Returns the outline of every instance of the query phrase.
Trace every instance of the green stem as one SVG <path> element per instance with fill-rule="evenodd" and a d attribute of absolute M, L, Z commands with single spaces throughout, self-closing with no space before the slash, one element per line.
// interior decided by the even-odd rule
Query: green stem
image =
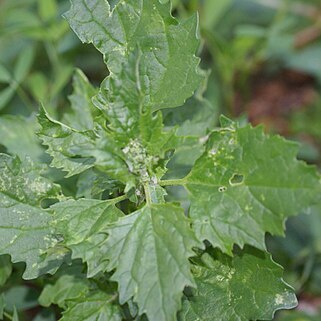
<path fill-rule="evenodd" d="M 13 317 L 11 315 L 4 311 L 3 314 L 7 319 L 12 320 L 13 320 Z"/>
<path fill-rule="evenodd" d="M 146 201 L 147 205 L 151 205 L 152 203 L 151 193 L 149 184 L 144 184 L 144 189 Z"/>
<path fill-rule="evenodd" d="M 115 204 L 127 199 L 129 197 L 125 194 L 123 195 L 122 195 L 118 197 L 112 199 L 106 200 L 108 201 L 112 201 L 114 204 L 115 202 Z"/>
<path fill-rule="evenodd" d="M 174 179 L 159 181 L 159 185 L 162 186 L 175 186 L 179 185 L 184 186 L 186 183 L 186 178 L 181 178 L 183 179 Z"/>

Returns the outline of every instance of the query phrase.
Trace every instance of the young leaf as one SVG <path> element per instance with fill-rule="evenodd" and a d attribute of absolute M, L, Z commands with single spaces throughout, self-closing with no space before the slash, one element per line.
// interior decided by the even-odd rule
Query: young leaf
<path fill-rule="evenodd" d="M 60 188 L 41 176 L 39 168 L 30 161 L 23 165 L 18 158 L 13 158 L 7 155 L 0 154 L 0 233 L 1 237 L 0 250 L 0 254 L 10 254 L 13 262 L 26 262 L 26 270 L 23 278 L 28 279 L 34 278 L 44 273 L 52 273 L 56 271 L 64 257 L 64 253 L 55 252 L 45 255 L 46 251 L 57 243 L 57 239 L 53 236 L 53 232 L 49 225 L 51 219 L 51 215 L 41 207 L 41 201 L 46 198 L 60 198 Z"/>
<path fill-rule="evenodd" d="M 44 109 L 41 109 L 38 118 L 40 124 L 42 128 L 38 135 L 42 140 L 44 145 L 49 147 L 47 151 L 53 158 L 51 165 L 57 168 L 61 168 L 69 173 L 65 176 L 68 177 L 81 173 L 94 166 L 113 177 L 125 183 L 131 180 L 126 164 L 121 157 L 123 153 L 116 143 L 101 126 L 97 124 L 97 130 L 79 131 L 53 119 L 48 115 Z"/>
<path fill-rule="evenodd" d="M 110 236 L 107 243 L 107 256 L 110 260 L 109 270 L 117 269 L 111 279 L 118 282 L 120 304 L 126 303 L 132 296 L 139 307 L 139 314 L 145 313 L 149 320 L 176 321 L 176 312 L 180 309 L 182 292 L 185 286 L 195 286 L 189 267 L 188 258 L 193 255 L 192 247 L 199 245 L 195 238 L 182 209 L 172 204 L 157 204 L 146 206 L 132 214 L 122 218 L 109 229 Z"/>
<path fill-rule="evenodd" d="M 297 301 L 292 289 L 282 279 L 283 269 L 272 261 L 270 254 L 262 252 L 248 247 L 233 258 L 223 255 L 219 256 L 219 260 L 214 260 L 207 254 L 203 256 L 204 266 L 194 266 L 193 271 L 197 285 L 197 290 L 194 291 L 194 295 L 185 300 L 183 305 L 183 309 L 180 315 L 180 321 L 193 321 L 197 320 L 202 321 L 224 321 L 272 320 L 275 311 L 282 309 L 291 309 L 297 305 Z"/>
<path fill-rule="evenodd" d="M 269 136 L 264 134 L 261 127 L 252 128 L 249 124 L 241 129 L 235 124 L 229 122 L 230 126 L 214 132 L 210 135 L 205 153 L 198 159 L 190 174 L 186 178 L 186 186 L 190 195 L 191 203 L 190 216 L 192 220 L 197 237 L 201 240 L 208 240 L 215 246 L 230 254 L 235 243 L 241 247 L 245 244 L 249 244 L 260 249 L 265 249 L 264 237 L 266 232 L 276 235 L 283 235 L 284 223 L 286 218 L 308 210 L 311 205 L 319 200 L 320 178 L 313 167 L 307 165 L 296 159 L 297 145 L 278 136 Z"/>
<path fill-rule="evenodd" d="M 73 92 L 69 99 L 71 104 L 71 108 L 72 112 L 64 114 L 63 122 L 73 128 L 80 131 L 93 130 L 94 128 L 94 122 L 95 118 L 99 115 L 99 110 L 95 108 L 91 100 L 93 96 L 97 95 L 97 89 L 90 84 L 87 78 L 81 70 L 77 69 L 76 70 L 73 77 Z"/>
<path fill-rule="evenodd" d="M 112 74 L 119 74 L 128 58 L 138 46 L 142 53 L 142 63 L 144 70 L 145 79 L 148 83 L 148 97 L 154 110 L 182 105 L 187 98 L 191 96 L 199 84 L 203 77 L 198 69 L 199 59 L 195 55 L 199 43 L 196 33 L 198 23 L 197 16 L 193 16 L 187 20 L 180 23 L 170 15 L 170 3 L 162 4 L 157 0 L 120 1 L 111 12 L 107 0 L 72 0 L 72 7 L 65 15 L 72 28 L 82 41 L 88 43 L 93 43 L 98 50 L 104 54 L 106 63 Z"/>

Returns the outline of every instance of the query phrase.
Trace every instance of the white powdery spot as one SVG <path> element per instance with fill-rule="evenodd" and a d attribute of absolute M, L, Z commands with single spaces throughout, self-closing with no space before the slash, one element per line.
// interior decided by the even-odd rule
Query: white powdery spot
<path fill-rule="evenodd" d="M 282 305 L 284 303 L 284 299 L 282 295 L 278 294 L 277 294 L 275 299 L 275 303 L 278 305 Z"/>

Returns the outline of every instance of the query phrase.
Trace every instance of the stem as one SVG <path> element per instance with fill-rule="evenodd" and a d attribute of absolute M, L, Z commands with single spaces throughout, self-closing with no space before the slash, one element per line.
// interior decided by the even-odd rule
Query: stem
<path fill-rule="evenodd" d="M 144 184 L 144 189 L 146 201 L 147 205 L 151 205 L 152 203 L 151 193 L 149 184 Z"/>
<path fill-rule="evenodd" d="M 115 202 L 115 204 L 127 199 L 129 197 L 125 194 L 123 195 L 122 195 L 118 197 L 108 200 L 106 201 L 112 201 L 114 204 Z"/>
<path fill-rule="evenodd" d="M 3 314 L 7 319 L 12 320 L 13 320 L 13 317 L 11 315 L 4 311 Z"/>
<path fill-rule="evenodd" d="M 184 186 L 186 183 L 186 178 L 181 178 L 183 179 L 174 179 L 159 181 L 159 185 L 162 186 L 175 186 L 180 185 Z"/>

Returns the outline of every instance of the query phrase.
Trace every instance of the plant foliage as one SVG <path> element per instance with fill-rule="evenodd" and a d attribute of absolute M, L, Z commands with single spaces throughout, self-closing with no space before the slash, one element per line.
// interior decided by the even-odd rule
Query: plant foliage
<path fill-rule="evenodd" d="M 64 170 L 66 177 L 78 176 L 78 198 L 74 199 L 63 194 L 59 185 L 51 181 L 45 166 L 39 166 L 30 159 L 21 159 L 3 154 L 0 158 L 0 254 L 10 254 L 12 262 L 26 262 L 25 279 L 36 278 L 46 273 L 57 274 L 41 293 L 40 302 L 43 306 L 57 305 L 64 310 L 61 321 L 82 320 L 150 320 L 165 321 L 220 320 L 239 321 L 271 319 L 276 310 L 292 308 L 297 304 L 292 288 L 282 280 L 282 268 L 273 261 L 265 246 L 265 234 L 283 235 L 285 218 L 305 212 L 320 198 L 320 178 L 315 169 L 296 159 L 297 145 L 277 136 L 266 135 L 261 127 L 243 126 L 221 116 L 221 128 L 209 128 L 206 137 L 180 136 L 176 128 L 164 127 L 162 109 L 180 107 L 202 84 L 205 74 L 200 68 L 196 54 L 199 44 L 197 14 L 181 22 L 172 17 L 169 2 L 158 0 L 121 0 L 112 9 L 106 0 L 71 0 L 71 8 L 65 15 L 72 29 L 83 42 L 93 44 L 103 55 L 109 74 L 98 89 L 91 85 L 83 73 L 77 69 L 74 76 L 74 91 L 70 98 L 71 108 L 58 122 L 42 107 L 38 116 L 39 136 L 52 159 L 50 166 Z M 181 149 L 195 141 L 202 145 L 200 155 L 188 175 L 182 178 L 166 179 L 167 165 L 177 150 Z M 191 207 L 187 214 L 178 201 L 169 202 L 166 193 L 167 185 L 186 188 Z M 0 271 L 0 281 L 4 282 L 11 272 L 5 261 Z M 79 264 L 79 259 L 86 264 L 85 273 Z"/>

